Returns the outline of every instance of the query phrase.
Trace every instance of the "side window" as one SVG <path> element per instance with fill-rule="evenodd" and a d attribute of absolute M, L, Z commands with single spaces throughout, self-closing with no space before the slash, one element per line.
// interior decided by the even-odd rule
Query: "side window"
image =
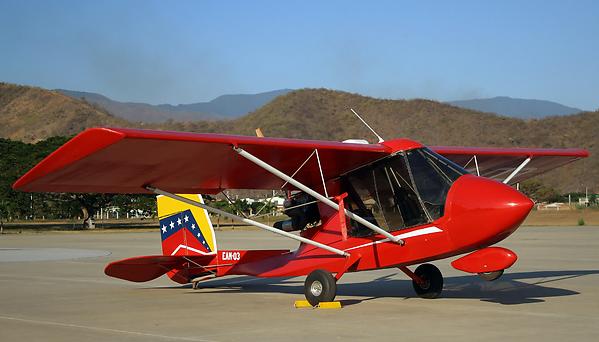
<path fill-rule="evenodd" d="M 417 190 L 428 212 L 434 220 L 443 216 L 445 200 L 450 187 L 450 179 L 448 179 L 438 172 L 439 167 L 433 163 L 428 161 L 418 150 L 411 150 L 406 153 L 408 161 Z"/>
<path fill-rule="evenodd" d="M 406 227 L 409 227 L 430 222 L 423 208 L 417 193 L 412 182 L 407 166 L 405 156 L 401 153 L 391 164 L 392 175 L 394 182 L 397 201 L 396 202 L 401 213 Z"/>
<path fill-rule="evenodd" d="M 384 166 L 379 166 L 374 168 L 375 188 L 376 199 L 380 206 L 387 224 L 387 231 L 392 231 L 400 229 L 405 226 L 399 204 L 402 200 L 397 191 L 397 187 L 392 184 L 395 182 L 392 175 L 393 171 L 390 167 Z"/>
<path fill-rule="evenodd" d="M 348 192 L 348 199 L 346 199 L 348 209 L 357 215 L 378 226 L 388 231 L 388 228 L 383 213 L 376 199 L 373 170 L 369 167 L 354 172 L 350 175 L 344 178 L 343 184 L 344 190 Z M 367 236 L 372 234 L 372 230 L 353 220 L 350 220 L 350 230 L 349 232 L 351 236 Z"/>
<path fill-rule="evenodd" d="M 358 215 L 387 231 L 394 231 L 413 226 L 426 223 L 430 221 L 423 208 L 411 179 L 406 163 L 406 158 L 402 153 L 352 172 L 346 176 L 342 177 L 342 186 L 349 196 L 346 200 L 347 208 Z M 350 235 L 355 236 L 365 236 L 374 234 L 371 230 L 350 219 L 351 226 Z"/>

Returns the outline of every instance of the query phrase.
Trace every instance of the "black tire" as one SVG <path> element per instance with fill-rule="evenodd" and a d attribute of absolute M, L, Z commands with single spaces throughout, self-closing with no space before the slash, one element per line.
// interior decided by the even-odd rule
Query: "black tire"
<path fill-rule="evenodd" d="M 441 294 L 443 287 L 443 277 L 441 273 L 437 267 L 431 264 L 423 264 L 418 266 L 414 272 L 417 276 L 424 280 L 424 283 L 420 284 L 413 280 L 412 283 L 415 291 L 419 297 L 428 299 L 432 299 L 436 298 Z"/>
<path fill-rule="evenodd" d="M 316 306 L 321 302 L 328 302 L 333 301 L 336 295 L 336 281 L 330 272 L 322 270 L 315 270 L 308 275 L 305 281 L 304 290 L 305 296 L 307 300 L 312 306 Z"/>
<path fill-rule="evenodd" d="M 499 270 L 499 271 L 480 273 L 477 274 L 484 280 L 487 281 L 493 281 L 499 278 L 503 275 L 504 271 L 505 270 Z"/>

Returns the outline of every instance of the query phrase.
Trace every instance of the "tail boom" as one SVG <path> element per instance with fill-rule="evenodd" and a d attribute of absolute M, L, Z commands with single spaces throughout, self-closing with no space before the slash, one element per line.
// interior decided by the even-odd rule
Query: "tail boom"
<path fill-rule="evenodd" d="M 106 266 L 105 274 L 112 277 L 133 282 L 144 282 L 153 280 L 165 274 L 177 283 L 186 284 L 199 277 L 210 275 L 218 277 L 228 275 L 258 275 L 258 270 L 253 271 L 252 263 L 267 261 L 267 259 L 278 260 L 283 256 L 291 252 L 288 250 L 220 250 L 218 254 L 208 255 L 178 255 L 166 256 L 160 255 L 135 257 L 113 262 Z"/>

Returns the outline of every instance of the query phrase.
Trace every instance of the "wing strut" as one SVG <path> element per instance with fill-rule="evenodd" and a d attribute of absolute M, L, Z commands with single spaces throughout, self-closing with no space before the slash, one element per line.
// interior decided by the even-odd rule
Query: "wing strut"
<path fill-rule="evenodd" d="M 478 164 L 477 157 L 475 154 L 473 157 L 475 164 L 476 168 L 477 176 L 480 176 L 479 166 Z"/>
<path fill-rule="evenodd" d="M 258 227 L 276 234 L 284 236 L 328 251 L 343 256 L 349 256 L 350 254 L 333 247 L 299 236 L 278 229 L 253 220 L 232 214 L 196 201 L 150 186 L 145 186 L 147 190 L 160 195 L 166 196 L 193 206 L 196 206 L 211 212 Z"/>
<path fill-rule="evenodd" d="M 508 184 L 509 181 L 515 176 L 531 161 L 531 157 L 529 157 L 523 161 L 503 182 L 504 184 Z"/>
<path fill-rule="evenodd" d="M 298 181 L 282 172 L 274 167 L 248 152 L 236 146 L 232 147 L 238 154 L 252 162 L 285 181 L 293 185 L 299 189 L 309 194 L 339 212 L 339 206 L 338 204 Z M 396 242 L 403 245 L 404 241 L 359 216 L 345 209 L 344 214 L 348 217 L 362 224 L 368 228 L 386 237 L 391 241 Z"/>

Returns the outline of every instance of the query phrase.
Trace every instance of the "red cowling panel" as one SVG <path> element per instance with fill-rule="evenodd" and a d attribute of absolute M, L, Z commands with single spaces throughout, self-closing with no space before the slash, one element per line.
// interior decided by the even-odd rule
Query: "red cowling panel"
<path fill-rule="evenodd" d="M 479 171 L 481 176 L 490 178 L 502 181 L 506 178 L 525 160 L 531 156 L 531 161 L 513 178 L 511 179 L 510 184 L 514 184 L 574 161 L 578 159 L 588 157 L 589 153 L 583 149 L 549 149 L 527 148 L 490 148 L 433 146 L 431 149 L 460 165 L 466 168 L 472 173 L 476 174 L 476 168 L 473 156 L 477 157 Z"/>
<path fill-rule="evenodd" d="M 506 269 L 512 266 L 517 261 L 517 256 L 515 253 L 508 249 L 500 247 L 487 247 L 471 253 L 456 260 L 451 263 L 453 267 L 459 270 L 470 273 L 481 273 L 492 272 Z"/>
<path fill-rule="evenodd" d="M 243 136 L 110 128 L 93 128 L 80 133 L 37 165 L 15 183 L 12 188 L 23 191 L 56 192 L 141 193 L 146 193 L 144 185 L 151 185 L 174 193 L 216 193 L 224 189 L 277 189 L 283 185 L 283 181 L 233 152 L 232 146 L 239 146 L 289 175 L 293 174 L 314 150 L 318 149 L 325 179 L 334 178 L 345 172 L 388 155 L 392 148 L 381 144 L 353 144 L 325 141 L 251 137 Z M 307 185 L 318 188 L 321 182 L 316 159 L 314 155 L 297 174 L 295 178 Z M 414 142 L 405 140 L 406 147 Z"/>

